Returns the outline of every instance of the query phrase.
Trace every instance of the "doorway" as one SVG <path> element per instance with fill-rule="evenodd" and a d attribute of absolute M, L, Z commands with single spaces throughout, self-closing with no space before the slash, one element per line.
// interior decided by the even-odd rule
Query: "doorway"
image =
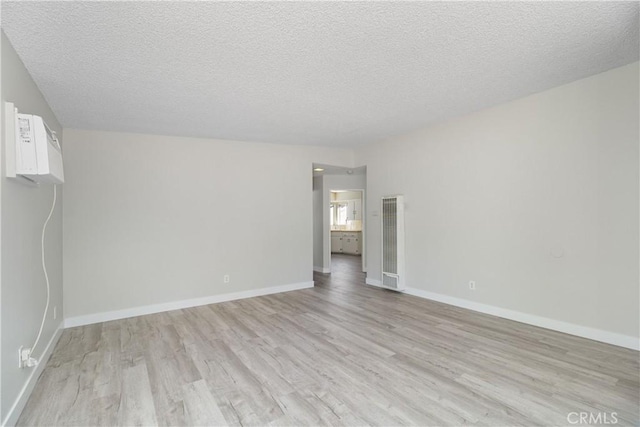
<path fill-rule="evenodd" d="M 334 271 L 334 261 L 338 256 L 343 262 L 341 263 L 357 264 L 355 259 L 349 260 L 349 257 L 360 259 L 359 263 L 364 271 L 364 263 L 362 260 L 363 246 L 363 206 L 364 190 L 342 190 L 330 189 L 330 205 L 329 209 L 330 227 L 330 237 L 331 271 Z"/>
<path fill-rule="evenodd" d="M 366 270 L 366 167 L 351 168 L 334 166 L 313 164 L 313 270 L 318 273 L 330 274 L 334 271 L 332 257 L 342 257 L 349 260 L 351 265 L 357 262 L 360 275 Z"/>

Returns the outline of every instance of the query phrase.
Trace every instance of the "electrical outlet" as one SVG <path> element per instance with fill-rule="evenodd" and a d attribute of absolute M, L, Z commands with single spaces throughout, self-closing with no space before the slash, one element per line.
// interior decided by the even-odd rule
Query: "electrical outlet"
<path fill-rule="evenodd" d="M 476 288 L 476 282 L 474 281 L 470 281 L 469 284 L 469 289 L 471 290 L 475 290 Z"/>
<path fill-rule="evenodd" d="M 56 320 L 57 318 L 57 306 L 54 306 L 53 309 L 53 319 Z"/>
<path fill-rule="evenodd" d="M 18 367 L 21 368 L 30 367 L 34 367 L 38 365 L 38 360 L 32 357 L 31 358 L 31 354 L 32 348 L 25 348 L 21 346 L 18 351 L 19 355 L 19 360 Z"/>
<path fill-rule="evenodd" d="M 230 283 L 230 275 L 226 274 L 227 275 L 224 275 L 223 279 L 224 283 Z"/>

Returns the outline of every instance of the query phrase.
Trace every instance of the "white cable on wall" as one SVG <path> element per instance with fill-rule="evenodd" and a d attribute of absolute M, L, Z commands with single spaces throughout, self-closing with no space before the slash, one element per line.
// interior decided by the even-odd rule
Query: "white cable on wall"
<path fill-rule="evenodd" d="M 54 183 L 53 188 L 53 202 L 48 216 L 43 225 L 41 239 L 41 250 L 42 266 L 45 278 L 47 294 L 46 304 L 38 334 L 30 352 L 32 355 L 41 337 L 45 323 L 50 301 L 50 284 L 45 261 L 45 235 L 47 226 L 53 214 L 55 208 L 57 196 L 57 187 Z M 37 364 L 37 360 L 33 362 Z"/>

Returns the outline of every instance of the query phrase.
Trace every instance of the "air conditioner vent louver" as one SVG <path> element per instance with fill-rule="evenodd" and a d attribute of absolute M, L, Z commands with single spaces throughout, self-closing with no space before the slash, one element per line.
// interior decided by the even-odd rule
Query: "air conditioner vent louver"
<path fill-rule="evenodd" d="M 384 273 L 383 275 L 383 279 L 382 283 L 385 287 L 389 287 L 394 289 L 398 289 L 398 277 L 396 276 L 392 276 L 388 274 Z"/>
<path fill-rule="evenodd" d="M 404 281 L 404 209 L 403 196 L 382 197 L 382 285 L 390 289 L 401 290 L 405 288 Z"/>

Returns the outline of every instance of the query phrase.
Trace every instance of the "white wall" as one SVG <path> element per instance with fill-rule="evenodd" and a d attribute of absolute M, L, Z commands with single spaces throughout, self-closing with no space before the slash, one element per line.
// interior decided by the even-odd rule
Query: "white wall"
<path fill-rule="evenodd" d="M 1 386 L 0 391 L 1 419 L 5 421 L 22 388 L 26 385 L 33 368 L 18 369 L 18 347 L 32 345 L 37 335 L 46 301 L 46 287 L 41 265 L 41 230 L 50 208 L 53 196 L 53 186 L 44 184 L 34 188 L 5 179 L 4 128 L 2 133 L 2 151 L 0 157 L 2 176 L 0 182 L 1 204 L 0 214 L 1 256 L 1 340 Z M 41 115 L 50 127 L 62 137 L 62 130 L 55 116 L 13 49 L 3 32 L 1 38 L 2 61 L 1 94 L 3 110 L 5 101 L 14 103 L 21 112 Z M 60 191 L 56 209 L 47 229 L 46 244 L 46 257 L 51 286 L 51 307 L 58 306 L 58 320 L 53 320 L 51 310 L 45 325 L 42 337 L 33 355 L 39 358 L 59 326 L 63 314 L 62 285 L 62 186 L 58 186 Z"/>
<path fill-rule="evenodd" d="M 353 151 L 338 149 L 77 130 L 65 129 L 65 162 L 66 170 L 64 226 L 65 309 L 67 318 L 181 300 L 312 281 L 313 257 L 312 206 L 312 162 L 352 165 Z M 230 284 L 223 283 L 224 274 L 230 274 Z"/>
<path fill-rule="evenodd" d="M 406 262 L 408 286 L 423 290 L 634 337 L 639 336 L 639 147 L 638 62 L 547 91 L 359 150 L 356 154 L 356 164 L 367 164 L 368 198 L 374 201 L 387 194 L 404 194 L 406 203 Z M 372 215 L 376 205 L 370 202 L 367 212 L 368 228 L 369 278 L 380 280 L 380 218 Z M 477 291 L 469 291 L 469 280 L 477 281 Z"/>

